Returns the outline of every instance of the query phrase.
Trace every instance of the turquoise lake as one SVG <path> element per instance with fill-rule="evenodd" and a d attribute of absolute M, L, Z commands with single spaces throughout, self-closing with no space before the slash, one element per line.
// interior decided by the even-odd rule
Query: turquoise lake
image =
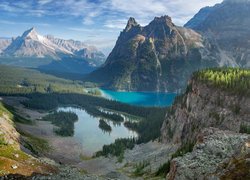
<path fill-rule="evenodd" d="M 123 92 L 108 90 L 101 89 L 102 96 L 108 99 L 110 99 L 125 103 L 133 105 L 142 106 L 159 106 L 163 107 L 164 106 L 171 106 L 174 100 L 177 95 L 176 93 L 171 93 L 151 92 Z"/>

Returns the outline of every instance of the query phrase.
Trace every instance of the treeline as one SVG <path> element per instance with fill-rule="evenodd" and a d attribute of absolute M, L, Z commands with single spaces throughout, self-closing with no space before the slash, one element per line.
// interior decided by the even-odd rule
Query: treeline
<path fill-rule="evenodd" d="M 52 93 L 50 94 L 31 94 L 27 96 L 29 100 L 22 103 L 27 107 L 30 108 L 48 110 L 52 110 L 56 108 L 61 105 L 76 105 L 83 108 L 87 110 L 87 112 L 95 116 L 98 115 L 101 117 L 109 119 L 116 119 L 112 114 L 104 113 L 97 109 L 98 106 L 103 108 L 126 113 L 140 117 L 141 117 L 141 120 L 137 122 L 126 122 L 124 125 L 138 133 L 138 138 L 132 142 L 137 143 L 145 143 L 158 138 L 161 134 L 160 130 L 166 114 L 167 108 L 145 107 L 133 106 L 113 101 L 98 97 L 85 95 L 75 94 L 64 94 Z M 121 146 L 119 149 L 125 147 L 129 148 L 127 141 L 131 141 L 128 138 L 127 140 L 119 141 L 119 143 L 115 145 L 111 144 L 109 148 L 106 145 L 105 155 L 108 151 L 112 155 L 116 155 L 117 151 L 114 148 Z M 121 119 L 121 117 L 117 115 L 117 119 Z"/>
<path fill-rule="evenodd" d="M 85 107 L 85 110 L 90 114 L 97 117 L 100 117 L 111 120 L 112 121 L 118 123 L 120 123 L 124 121 L 123 117 L 120 117 L 122 116 L 116 114 L 103 112 L 98 109 L 97 107 L 89 106 L 90 107 Z"/>
<path fill-rule="evenodd" d="M 228 91 L 242 95 L 250 95 L 250 71 L 249 69 L 231 68 L 212 68 L 208 69 L 199 71 L 194 74 L 194 78 L 201 81 L 214 86 L 222 89 Z"/>
<path fill-rule="evenodd" d="M 139 136 L 137 140 L 137 142 L 138 144 L 148 142 L 148 141 L 157 139 L 161 134 L 160 130 L 162 126 L 167 109 L 165 108 L 158 108 L 158 110 L 154 112 L 151 112 L 144 120 L 137 122 L 129 122 L 131 121 L 124 122 L 124 126 L 127 127 L 127 128 L 137 132 Z"/>
<path fill-rule="evenodd" d="M 86 109 L 88 113 L 95 115 L 95 116 L 99 114 L 100 116 L 108 119 L 112 119 L 116 121 L 123 117 L 114 114 L 110 114 L 102 112 L 96 109 L 96 107 L 100 107 L 117 111 L 123 112 L 140 117 L 144 120 L 140 120 L 139 124 L 134 123 L 130 123 L 131 129 L 133 125 L 133 128 L 140 134 L 139 138 L 138 143 L 148 142 L 148 141 L 156 139 L 160 136 L 160 129 L 164 119 L 167 108 L 145 107 L 133 106 L 117 102 L 118 101 L 113 101 L 102 98 L 92 96 L 76 94 L 61 94 L 53 93 L 49 94 L 29 94 L 29 100 L 22 103 L 27 107 L 30 108 L 48 110 L 56 109 L 60 105 L 76 105 Z"/>
<path fill-rule="evenodd" d="M 55 128 L 54 131 L 55 133 L 61 136 L 73 136 L 74 134 L 74 124 L 78 119 L 78 117 L 75 113 L 71 112 L 65 112 L 59 111 L 61 112 L 55 112 L 46 116 L 41 119 L 44 121 L 49 121 L 54 125 L 58 127 L 59 128 Z"/>
<path fill-rule="evenodd" d="M 102 151 L 98 151 L 96 154 L 97 158 L 99 156 L 103 156 L 107 157 L 109 155 L 113 155 L 117 157 L 118 157 L 118 161 L 121 162 L 123 159 L 124 153 L 126 149 L 132 149 L 134 146 L 136 142 L 136 139 L 132 139 L 122 138 L 120 139 L 116 139 L 115 142 L 109 145 L 105 145 L 103 146 Z"/>
<path fill-rule="evenodd" d="M 122 103 L 115 101 L 105 99 L 105 98 L 87 95 L 83 94 L 61 93 L 52 93 L 48 94 L 36 93 L 25 95 L 30 99 L 22 103 L 26 106 L 26 107 L 35 109 L 46 110 L 52 110 L 57 108 L 58 106 L 63 105 L 75 105 L 79 106 L 83 108 L 87 108 L 91 106 L 94 107 L 100 107 L 113 110 L 127 113 L 133 115 L 141 117 L 145 117 L 149 116 L 152 112 L 157 112 L 157 111 L 162 108 L 152 107 L 146 107 L 134 106 Z"/>
<path fill-rule="evenodd" d="M 43 93 L 50 93 L 54 92 L 67 93 L 84 93 L 84 87 L 82 82 L 78 81 L 65 80 L 65 79 L 58 78 L 54 76 L 44 74 L 39 72 L 39 71 L 28 69 L 18 67 L 14 67 L 2 65 L 0 65 L 0 93 L 3 94 L 7 94 L 11 95 L 16 94 L 27 94 L 36 92 Z"/>
<path fill-rule="evenodd" d="M 106 156 L 111 155 L 116 156 L 118 157 L 118 161 L 122 161 L 124 154 L 125 150 L 128 149 L 132 149 L 136 143 L 137 144 L 146 143 L 152 140 L 155 140 L 160 137 L 161 133 L 161 129 L 164 119 L 166 111 L 166 108 L 159 108 L 155 111 L 152 111 L 149 115 L 145 117 L 145 119 L 138 122 L 132 122 L 128 121 L 124 122 L 124 124 L 127 128 L 137 132 L 139 137 L 135 138 L 126 138 L 120 139 L 109 145 L 107 145 L 103 146 L 102 150 L 96 153 L 96 156 Z"/>

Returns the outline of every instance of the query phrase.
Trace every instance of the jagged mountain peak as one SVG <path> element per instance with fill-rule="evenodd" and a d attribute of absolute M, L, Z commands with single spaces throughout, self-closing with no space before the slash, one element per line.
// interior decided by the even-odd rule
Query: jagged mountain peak
<path fill-rule="evenodd" d="M 128 25 L 135 25 L 130 30 L 122 32 L 119 37 L 114 48 L 103 66 L 88 76 L 90 80 L 102 83 L 105 88 L 134 91 L 175 91 L 185 85 L 184 77 L 188 77 L 192 71 L 197 69 L 197 67 L 202 66 L 203 61 L 201 52 L 204 46 L 200 35 L 192 30 L 181 27 L 175 26 L 172 20 L 168 15 L 154 18 L 150 23 L 150 24 L 143 27 L 139 25 L 131 18 Z M 189 63 L 198 65 L 191 67 L 184 71 Z"/>
<path fill-rule="evenodd" d="M 23 39 L 28 38 L 35 39 L 33 40 L 40 38 L 38 37 L 42 35 L 39 35 L 35 28 L 33 27 L 29 29 L 23 33 L 22 37 Z"/>
<path fill-rule="evenodd" d="M 24 32 L 22 35 L 11 41 L 11 44 L 7 44 L 6 42 L 0 44 L 0 52 L 2 56 L 15 57 L 21 57 L 44 58 L 49 58 L 57 60 L 60 60 L 64 58 L 70 58 L 74 57 L 77 58 L 81 58 L 85 60 L 88 59 L 89 63 L 94 66 L 98 66 L 104 62 L 105 58 L 104 54 L 94 47 L 86 45 L 85 43 L 79 41 L 59 39 L 51 35 L 44 36 L 39 34 L 36 29 L 33 27 Z M 1 46 L 6 45 L 6 47 L 1 47 Z"/>
<path fill-rule="evenodd" d="M 126 26 L 125 31 L 129 31 L 132 27 L 141 26 L 136 22 L 135 18 L 131 17 L 130 17 L 128 21 Z"/>
<path fill-rule="evenodd" d="M 163 23 L 161 22 L 166 23 L 172 23 L 172 18 L 170 16 L 166 15 L 158 17 L 157 18 L 156 16 L 152 22 Z"/>

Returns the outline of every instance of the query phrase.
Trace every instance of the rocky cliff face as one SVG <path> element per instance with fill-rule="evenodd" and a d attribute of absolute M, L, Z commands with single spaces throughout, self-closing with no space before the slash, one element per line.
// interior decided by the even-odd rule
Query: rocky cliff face
<path fill-rule="evenodd" d="M 217 70 L 213 70 L 206 80 L 197 72 L 190 81 L 185 94 L 177 98 L 174 104 L 167 114 L 161 130 L 163 143 L 170 144 L 178 144 L 182 147 L 190 144 L 194 144 L 193 151 L 173 159 L 171 163 L 170 171 L 166 179 L 176 179 L 180 180 L 189 179 L 213 179 L 235 179 L 236 177 L 242 179 L 249 179 L 249 171 L 250 165 L 247 160 L 250 156 L 250 135 L 245 133 L 250 133 L 250 107 L 249 84 L 250 76 L 246 74 L 241 76 L 240 73 L 231 74 L 237 78 L 223 85 L 222 82 L 228 82 L 223 79 L 219 82 L 215 76 Z M 202 71 L 206 74 L 210 74 L 208 71 Z M 223 74 L 227 70 L 221 70 Z M 238 80 L 242 82 L 237 84 Z M 227 74 L 226 79 L 230 76 Z M 248 91 L 241 91 L 243 89 Z M 245 72 L 250 72 L 246 70 Z"/>
<path fill-rule="evenodd" d="M 187 142 L 196 138 L 198 133 L 203 129 L 207 127 L 215 127 L 224 130 L 230 130 L 235 132 L 239 132 L 241 125 L 250 125 L 250 113 L 249 109 L 250 105 L 250 96 L 241 96 L 224 91 L 220 89 L 211 87 L 207 84 L 193 79 L 190 81 L 189 88 L 188 92 L 177 100 L 178 102 L 174 104 L 171 110 L 167 113 L 165 121 L 162 128 L 162 137 L 164 142 L 180 143 Z"/>
<path fill-rule="evenodd" d="M 190 29 L 175 26 L 170 17 L 166 16 L 157 17 L 148 25 L 144 27 L 140 26 L 135 20 L 134 18 L 130 18 L 125 29 L 121 33 L 114 48 L 110 54 L 104 66 L 91 74 L 90 73 L 89 79 L 103 84 L 107 88 L 122 90 L 139 91 L 176 91 L 184 87 L 188 78 L 192 72 L 202 67 L 217 66 L 219 64 L 214 55 L 213 49 L 201 36 L 201 35 Z"/>
<path fill-rule="evenodd" d="M 203 9 L 192 18 L 185 26 L 186 27 L 191 28 L 199 32 L 204 36 L 208 38 L 217 48 L 223 63 L 225 64 L 227 60 L 232 63 L 234 62 L 235 66 L 250 67 L 250 40 L 250 17 L 249 13 L 250 5 L 250 0 L 224 0 L 224 2 L 213 7 Z"/>

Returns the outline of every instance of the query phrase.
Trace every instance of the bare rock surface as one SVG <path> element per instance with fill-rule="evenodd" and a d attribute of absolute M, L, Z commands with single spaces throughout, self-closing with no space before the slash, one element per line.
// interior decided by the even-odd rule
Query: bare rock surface
<path fill-rule="evenodd" d="M 221 176 L 228 171 L 234 171 L 234 169 L 227 169 L 229 163 L 231 159 L 239 157 L 245 156 L 250 154 L 250 148 L 246 146 L 250 141 L 250 135 L 237 133 L 229 131 L 224 131 L 217 129 L 213 128 L 209 128 L 204 130 L 199 136 L 199 140 L 195 146 L 193 151 L 187 154 L 182 157 L 175 158 L 171 163 L 171 168 L 170 172 L 167 177 L 167 179 L 176 179 L 180 180 L 191 179 L 220 179 Z M 242 175 L 237 178 L 244 178 Z M 250 165 L 248 162 L 248 169 Z"/>

